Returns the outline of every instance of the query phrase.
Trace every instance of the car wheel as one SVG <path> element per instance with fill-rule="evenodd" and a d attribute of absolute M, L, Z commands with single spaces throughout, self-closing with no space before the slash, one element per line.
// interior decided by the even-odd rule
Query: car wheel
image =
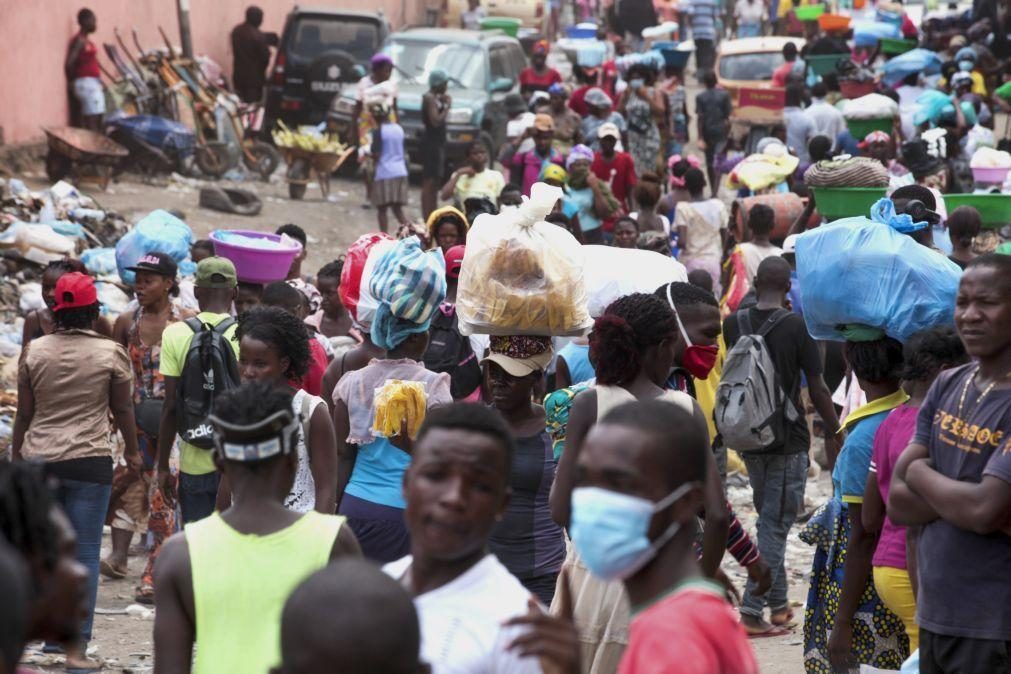
<path fill-rule="evenodd" d="M 280 152 L 272 145 L 263 141 L 247 141 L 247 145 L 243 154 L 243 160 L 246 168 L 259 174 L 262 180 L 267 181 L 276 169 L 281 160 Z"/>

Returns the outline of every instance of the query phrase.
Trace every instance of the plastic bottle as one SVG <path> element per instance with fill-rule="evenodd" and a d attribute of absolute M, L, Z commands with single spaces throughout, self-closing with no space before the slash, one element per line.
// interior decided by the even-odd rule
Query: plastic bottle
<path fill-rule="evenodd" d="M 81 208 L 75 208 L 70 213 L 73 219 L 78 221 L 88 219 L 98 222 L 103 222 L 106 216 L 105 212 L 97 209 Z"/>

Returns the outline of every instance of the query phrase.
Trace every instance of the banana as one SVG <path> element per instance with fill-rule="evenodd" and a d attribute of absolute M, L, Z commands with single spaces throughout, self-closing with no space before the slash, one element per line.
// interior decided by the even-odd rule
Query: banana
<path fill-rule="evenodd" d="M 400 435 L 404 423 L 406 423 L 408 436 L 412 439 L 416 438 L 418 432 L 424 420 L 427 409 L 427 399 L 424 386 L 421 382 L 397 380 L 388 380 L 381 389 L 377 390 L 374 399 L 375 414 L 372 431 L 376 436 L 391 437 Z"/>

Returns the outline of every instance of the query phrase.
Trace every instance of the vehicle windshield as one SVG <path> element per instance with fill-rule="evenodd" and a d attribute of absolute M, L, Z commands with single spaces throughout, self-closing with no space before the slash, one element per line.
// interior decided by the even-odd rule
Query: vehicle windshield
<path fill-rule="evenodd" d="M 354 21 L 346 17 L 305 16 L 300 18 L 293 30 L 290 48 L 290 53 L 293 57 L 307 61 L 312 61 L 325 52 L 339 50 L 347 52 L 359 63 L 367 63 L 379 47 L 379 27 L 375 22 Z"/>
<path fill-rule="evenodd" d="M 446 44 L 417 40 L 396 40 L 390 42 L 384 50 L 392 59 L 396 67 L 391 77 L 396 82 L 411 81 L 427 85 L 429 73 L 436 68 L 444 69 L 451 78 L 448 86 L 475 89 L 485 89 L 485 63 L 480 49 L 474 46 L 459 44 Z"/>
<path fill-rule="evenodd" d="M 719 74 L 721 79 L 728 80 L 757 81 L 771 80 L 774 70 L 785 62 L 781 52 L 760 52 L 758 53 L 747 53 L 721 56 L 719 63 Z"/>

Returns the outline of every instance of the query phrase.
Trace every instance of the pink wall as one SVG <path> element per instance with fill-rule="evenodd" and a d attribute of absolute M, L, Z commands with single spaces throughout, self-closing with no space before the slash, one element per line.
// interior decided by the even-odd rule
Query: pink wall
<path fill-rule="evenodd" d="M 99 0 L 28 2 L 0 0 L 0 29 L 4 42 L 0 55 L 0 123 L 4 143 L 13 144 L 39 139 L 43 135 L 40 127 L 65 125 L 68 119 L 66 85 L 63 68 L 67 45 L 76 31 L 76 12 L 82 6 L 89 6 L 98 16 L 98 31 L 92 38 L 99 47 L 101 64 L 114 73 L 100 45 L 105 42 L 115 44 L 113 29 L 117 26 L 131 52 L 136 53 L 129 32 L 136 27 L 142 45 L 147 48 L 163 45 L 157 26 L 162 27 L 173 42 L 178 45 L 178 26 L 175 0 Z M 265 12 L 263 30 L 281 32 L 286 15 L 295 4 L 293 0 L 190 0 L 190 20 L 195 54 L 208 54 L 230 74 L 232 60 L 229 39 L 230 30 L 243 20 L 245 6 L 257 3 Z M 383 9 L 392 27 L 421 20 L 425 2 L 421 0 L 314 0 L 302 5 L 361 10 Z"/>

